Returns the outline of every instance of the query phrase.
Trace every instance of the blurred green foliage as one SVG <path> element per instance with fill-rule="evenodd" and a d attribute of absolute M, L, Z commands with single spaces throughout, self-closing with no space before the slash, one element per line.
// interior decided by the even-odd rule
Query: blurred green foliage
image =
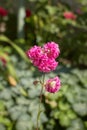
<path fill-rule="evenodd" d="M 87 90 L 87 70 L 82 71 L 76 68 L 61 66 L 59 66 L 56 71 L 46 75 L 46 80 L 50 77 L 55 77 L 53 76 L 59 75 L 61 79 L 62 85 L 62 86 L 59 92 L 55 94 L 50 94 L 46 92 L 44 94 L 43 101 L 42 105 L 43 113 L 41 114 L 40 125 L 41 130 L 45 129 L 48 130 L 55 130 L 59 129 L 64 130 L 78 130 L 76 129 L 82 130 L 86 130 L 87 128 Z M 33 81 L 42 76 L 40 75 L 36 69 L 32 67 L 32 71 L 28 70 L 29 69 L 29 65 L 22 60 L 21 59 L 18 63 L 19 59 L 14 55 L 10 57 L 16 69 L 15 70 L 19 80 L 14 86 L 11 82 L 7 82 L 2 75 L 0 78 L 0 122 L 2 130 L 21 130 L 21 129 L 25 130 L 30 129 L 28 130 L 33 130 L 35 127 L 36 123 L 37 111 L 38 107 L 40 90 L 40 86 L 34 86 Z"/>
<path fill-rule="evenodd" d="M 82 64 L 87 65 L 87 50 L 86 52 L 87 46 L 87 40 L 86 36 L 87 30 L 87 19 L 86 21 L 87 11 L 86 4 L 83 5 L 83 0 L 81 4 L 79 0 L 79 2 L 81 5 L 81 7 L 79 7 L 74 10 L 71 9 L 71 7 L 69 7 L 69 5 L 59 2 L 55 5 L 55 4 L 53 5 L 51 1 L 45 0 L 39 0 L 37 3 L 37 0 L 29 0 L 30 4 L 33 5 L 32 10 L 31 8 L 32 16 L 29 17 L 25 19 L 26 23 L 25 24 L 27 27 L 26 31 L 27 33 L 26 35 L 27 39 L 27 43 L 29 43 L 28 45 L 32 46 L 33 44 L 33 43 L 41 45 L 48 41 L 55 41 L 58 43 L 59 43 L 61 50 L 61 57 L 69 59 L 74 64 Z M 75 20 L 65 19 L 63 15 L 65 11 L 70 11 L 74 13 L 76 15 L 76 19 Z M 32 40 L 33 39 L 35 40 Z"/>

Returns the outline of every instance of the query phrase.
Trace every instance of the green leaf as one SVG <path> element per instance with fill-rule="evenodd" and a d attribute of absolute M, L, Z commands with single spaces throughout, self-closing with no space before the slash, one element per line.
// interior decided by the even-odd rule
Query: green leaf
<path fill-rule="evenodd" d="M 48 12 L 50 15 L 54 15 L 57 11 L 57 7 L 55 5 L 55 7 L 47 5 L 46 8 Z"/>
<path fill-rule="evenodd" d="M 67 126 L 65 127 L 69 126 L 70 122 L 70 120 L 66 115 L 65 113 L 61 113 L 60 118 L 60 124 L 63 126 Z"/>
<path fill-rule="evenodd" d="M 21 48 L 15 44 L 15 43 L 5 36 L 4 35 L 0 35 L 0 41 L 5 42 L 9 44 L 19 53 L 22 58 L 24 58 L 28 63 L 29 61 L 27 57 Z"/>
<path fill-rule="evenodd" d="M 7 67 L 9 74 L 10 75 L 16 78 L 17 80 L 17 76 L 14 68 L 12 64 L 10 63 L 8 63 L 6 67 Z"/>
<path fill-rule="evenodd" d="M 77 113 L 78 113 L 78 115 L 82 116 L 86 116 L 87 114 L 87 103 L 75 103 L 73 106 L 74 111 Z"/>
<path fill-rule="evenodd" d="M 10 124 L 10 120 L 6 118 L 2 117 L 0 117 L 0 123 L 5 124 L 3 125 L 9 126 Z"/>
<path fill-rule="evenodd" d="M 26 97 L 28 96 L 27 92 L 25 91 L 26 90 L 21 87 L 20 90 L 21 94 Z"/>
<path fill-rule="evenodd" d="M 5 126 L 1 124 L 0 125 L 0 130 L 6 130 Z"/>
<path fill-rule="evenodd" d="M 81 119 L 79 118 L 75 119 L 77 120 L 72 120 L 72 123 L 71 121 L 70 126 L 67 130 L 86 130 L 84 127 L 84 125 Z"/>
<path fill-rule="evenodd" d="M 5 109 L 4 104 L 4 103 L 1 99 L 0 102 L 0 111 L 4 110 Z"/>

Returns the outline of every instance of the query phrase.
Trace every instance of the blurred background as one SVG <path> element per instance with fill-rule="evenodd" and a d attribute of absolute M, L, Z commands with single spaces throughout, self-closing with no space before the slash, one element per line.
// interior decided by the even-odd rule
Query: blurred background
<path fill-rule="evenodd" d="M 26 0 L 0 0 L 0 130 L 35 130 L 36 121 L 39 99 L 40 90 L 40 86 L 34 87 L 33 82 L 42 75 L 42 74 L 37 71 L 35 67 L 33 67 L 30 61 L 26 57 L 25 53 L 28 49 L 34 45 L 38 45 L 42 46 L 45 43 L 49 41 L 53 41 L 59 44 L 61 53 L 58 59 L 59 65 L 56 71 L 50 73 L 46 75 L 46 79 L 53 77 L 57 75 L 60 77 L 62 84 L 61 88 L 59 92 L 55 94 L 51 94 L 45 93 L 43 97 L 42 107 L 44 111 L 40 117 L 40 130 L 87 130 L 87 0 Z"/>

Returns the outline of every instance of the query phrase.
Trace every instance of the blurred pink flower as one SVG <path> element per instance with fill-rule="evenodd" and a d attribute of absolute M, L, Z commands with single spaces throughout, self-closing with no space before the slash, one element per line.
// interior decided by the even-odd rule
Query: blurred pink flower
<path fill-rule="evenodd" d="M 8 15 L 7 9 L 6 11 L 4 8 L 0 7 L 0 16 L 4 17 Z"/>
<path fill-rule="evenodd" d="M 67 19 L 75 20 L 76 19 L 76 15 L 72 12 L 64 12 L 63 16 Z"/>
<path fill-rule="evenodd" d="M 7 62 L 5 58 L 4 57 L 0 57 L 0 62 L 2 62 L 3 66 L 5 66 Z"/>
<path fill-rule="evenodd" d="M 28 9 L 26 9 L 26 16 L 27 18 L 31 16 L 31 11 Z"/>
<path fill-rule="evenodd" d="M 51 93 L 54 93 L 58 91 L 60 89 L 61 85 L 59 77 L 56 76 L 55 78 L 52 78 L 48 80 L 47 81 L 45 85 L 46 92 L 47 91 Z"/>
<path fill-rule="evenodd" d="M 76 13 L 80 15 L 83 13 L 81 9 L 77 8 L 79 9 L 76 9 Z"/>
<path fill-rule="evenodd" d="M 60 52 L 58 44 L 57 44 L 54 42 L 50 42 L 46 43 L 43 47 L 45 52 L 49 58 L 57 58 L 59 56 Z"/>

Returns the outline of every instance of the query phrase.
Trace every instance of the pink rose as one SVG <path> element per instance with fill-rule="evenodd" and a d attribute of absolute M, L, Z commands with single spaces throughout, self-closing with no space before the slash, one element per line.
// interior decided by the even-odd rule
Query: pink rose
<path fill-rule="evenodd" d="M 36 67 L 38 65 L 41 57 L 42 57 L 43 53 L 42 48 L 38 46 L 35 45 L 35 46 L 29 49 L 26 53 L 27 55 L 31 60 L 34 64 Z"/>
<path fill-rule="evenodd" d="M 4 17 L 8 15 L 7 9 L 6 11 L 4 8 L 0 7 L 0 16 Z"/>
<path fill-rule="evenodd" d="M 26 9 L 26 16 L 27 18 L 31 16 L 31 11 L 28 9 Z"/>
<path fill-rule="evenodd" d="M 63 16 L 67 19 L 75 20 L 76 19 L 76 15 L 72 12 L 64 12 Z"/>
<path fill-rule="evenodd" d="M 47 42 L 43 47 L 46 54 L 47 52 L 47 56 L 50 58 L 57 58 L 59 56 L 60 52 L 58 44 L 54 42 Z"/>
<path fill-rule="evenodd" d="M 48 80 L 47 81 L 45 85 L 46 92 L 47 91 L 51 93 L 54 93 L 58 91 L 59 91 L 59 90 L 61 86 L 61 85 L 59 77 L 56 76 L 55 78 L 52 78 Z"/>
<path fill-rule="evenodd" d="M 49 72 L 55 70 L 58 64 L 59 63 L 55 61 L 55 57 L 56 59 L 58 57 L 60 52 L 58 44 L 57 44 L 54 42 L 50 42 L 46 43 L 43 47 L 37 46 L 36 45 L 28 50 L 26 53 L 27 55 L 31 60 L 34 66 L 35 66 L 40 70 L 38 71 L 45 72 Z"/>
<path fill-rule="evenodd" d="M 58 64 L 59 63 L 54 60 L 56 59 L 51 59 L 47 57 L 43 57 L 45 58 L 42 58 L 39 65 L 38 66 L 39 71 L 44 72 L 49 72 L 55 70 Z"/>

